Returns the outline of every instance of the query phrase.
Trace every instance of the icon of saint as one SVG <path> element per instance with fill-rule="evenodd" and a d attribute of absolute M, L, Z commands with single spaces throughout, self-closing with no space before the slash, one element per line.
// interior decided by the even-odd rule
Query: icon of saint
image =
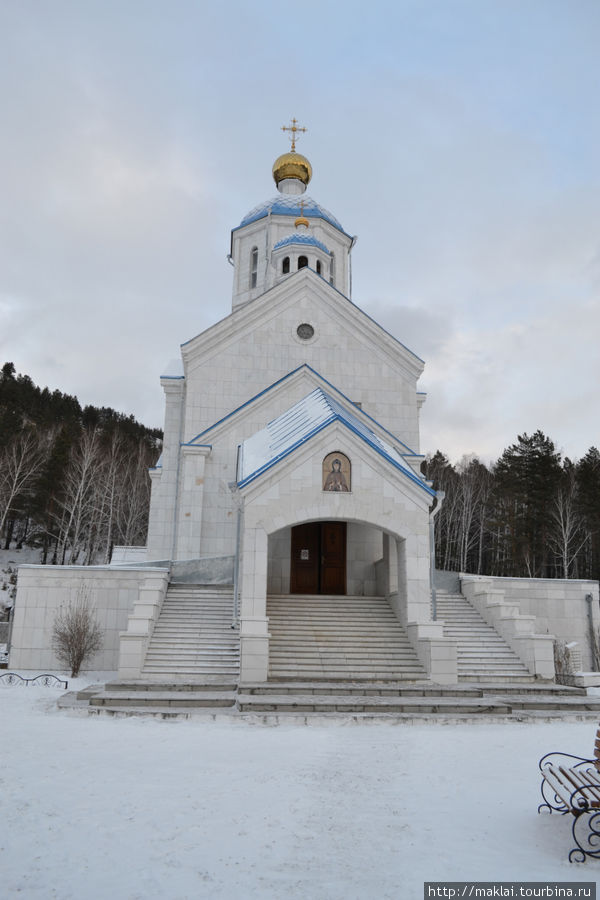
<path fill-rule="evenodd" d="M 341 469 L 341 461 L 337 458 L 332 461 L 331 468 L 331 472 L 328 473 L 323 489 L 324 491 L 343 492 L 350 492 L 344 475 Z"/>

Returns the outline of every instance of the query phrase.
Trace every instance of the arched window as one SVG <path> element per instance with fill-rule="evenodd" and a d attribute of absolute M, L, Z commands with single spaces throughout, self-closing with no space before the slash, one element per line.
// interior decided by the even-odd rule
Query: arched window
<path fill-rule="evenodd" d="M 251 252 L 250 280 L 250 288 L 255 288 L 257 285 L 258 257 L 258 251 L 257 247 L 254 247 Z"/>
<path fill-rule="evenodd" d="M 305 267 L 308 267 L 308 258 L 305 256 L 300 256 L 298 259 L 298 270 L 299 270 Z"/>
<path fill-rule="evenodd" d="M 318 259 L 316 262 L 316 273 L 319 275 L 321 275 L 321 263 Z"/>
<path fill-rule="evenodd" d="M 331 252 L 330 256 L 329 279 L 330 284 L 334 286 L 335 280 L 335 257 L 333 252 Z"/>
<path fill-rule="evenodd" d="M 283 260 L 282 265 L 282 274 L 286 274 L 290 272 L 290 258 L 286 256 Z"/>

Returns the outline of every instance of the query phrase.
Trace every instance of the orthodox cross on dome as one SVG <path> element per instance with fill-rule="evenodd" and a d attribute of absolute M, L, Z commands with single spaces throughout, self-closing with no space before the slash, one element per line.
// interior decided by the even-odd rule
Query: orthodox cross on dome
<path fill-rule="evenodd" d="M 310 223 L 304 215 L 304 203 L 303 199 L 300 203 L 300 215 L 295 221 L 295 227 L 303 226 L 308 229 Z"/>
<path fill-rule="evenodd" d="M 290 133 L 289 138 L 291 142 L 291 151 L 295 153 L 295 145 L 297 138 L 297 134 L 300 132 L 306 132 L 308 128 L 304 127 L 298 127 L 296 118 L 291 118 L 291 126 L 282 126 L 281 128 L 284 132 L 289 131 Z"/>

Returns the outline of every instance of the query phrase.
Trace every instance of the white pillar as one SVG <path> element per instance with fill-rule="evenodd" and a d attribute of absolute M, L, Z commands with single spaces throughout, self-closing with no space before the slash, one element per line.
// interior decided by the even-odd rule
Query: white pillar
<path fill-rule="evenodd" d="M 240 679 L 241 683 L 263 682 L 267 680 L 268 672 L 269 641 L 268 620 L 266 613 L 266 598 L 268 537 L 264 529 L 260 527 L 244 528 L 240 588 L 241 599 L 240 610 Z"/>
<path fill-rule="evenodd" d="M 383 556 L 386 574 L 386 594 L 389 595 L 398 593 L 398 559 L 397 540 L 391 535 L 385 532 L 383 534 Z"/>
<path fill-rule="evenodd" d="M 182 456 L 180 478 L 180 491 L 178 507 L 178 515 L 177 536 L 174 559 L 193 559 L 199 557 L 202 524 L 205 462 L 211 451 L 211 445 L 183 445 L 181 449 Z"/>
<path fill-rule="evenodd" d="M 182 423 L 185 392 L 185 381 L 183 377 L 163 377 L 161 382 L 165 395 L 165 418 L 163 452 L 160 466 L 153 482 L 148 538 L 148 558 L 159 560 L 172 558 L 175 538 L 175 514 L 177 498 L 179 453 L 183 427 Z"/>

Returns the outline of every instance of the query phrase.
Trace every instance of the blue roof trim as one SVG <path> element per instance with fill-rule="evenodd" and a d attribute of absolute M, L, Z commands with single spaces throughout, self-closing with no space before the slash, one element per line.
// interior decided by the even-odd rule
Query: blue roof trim
<path fill-rule="evenodd" d="M 329 250 L 322 242 L 311 236 L 300 234 L 293 234 L 279 241 L 274 245 L 273 250 L 276 250 L 289 245 L 296 244 L 315 246 L 320 249 L 328 255 L 329 255 Z"/>
<path fill-rule="evenodd" d="M 411 470 L 392 457 L 378 437 L 372 432 L 352 413 L 340 406 L 338 402 L 318 388 L 285 413 L 273 420 L 269 425 L 292 422 L 291 434 L 302 429 L 303 423 L 302 418 L 298 423 L 294 423 L 301 405 L 315 395 L 319 395 L 329 412 L 326 418 L 309 430 L 304 432 L 299 439 L 286 446 L 281 452 L 277 453 L 251 473 L 237 482 L 240 488 L 247 486 L 325 428 L 337 421 L 346 427 L 401 473 L 433 498 L 437 493 L 427 485 L 425 479 L 420 478 Z"/>
<path fill-rule="evenodd" d="M 345 394 L 307 363 L 303 363 L 255 395 L 243 404 L 238 407 L 200 433 L 189 442 L 191 444 L 237 414 L 260 398 L 303 369 L 307 369 L 352 406 L 357 406 Z M 405 450 L 401 455 L 424 458 L 424 454 L 417 454 L 395 435 L 383 426 L 365 411 L 361 409 L 360 413 L 374 423 L 377 427 Z"/>
<path fill-rule="evenodd" d="M 232 232 L 237 230 L 268 215 L 280 215 L 297 217 L 302 214 L 307 217 L 320 218 L 328 222 L 341 232 L 346 234 L 340 222 L 326 209 L 311 198 L 304 195 L 295 195 L 288 197 L 280 194 L 275 197 L 261 203 L 249 211 L 243 218 L 240 223 Z M 303 204 L 302 210 L 300 206 L 301 200 Z"/>

